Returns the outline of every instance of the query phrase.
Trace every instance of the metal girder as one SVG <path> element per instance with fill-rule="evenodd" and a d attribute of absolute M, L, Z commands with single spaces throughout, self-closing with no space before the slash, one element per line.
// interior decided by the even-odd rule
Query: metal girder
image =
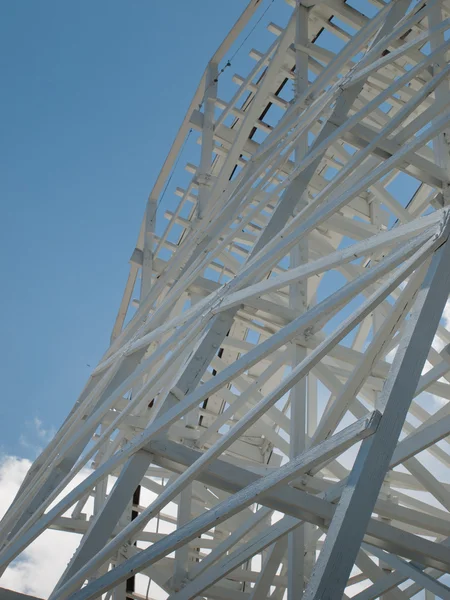
<path fill-rule="evenodd" d="M 450 4 L 447 0 L 407 1 L 288 0 L 291 12 L 287 25 L 266 24 L 274 37 L 266 48 L 250 50 L 251 69 L 231 77 L 236 88 L 222 87 L 223 67 L 231 53 L 235 67 L 234 44 L 261 8 L 259 0 L 252 0 L 209 62 L 151 194 L 130 264 L 130 273 L 107 350 L 60 430 L 31 468 L 0 526 L 0 569 L 4 570 L 38 537 L 50 529 L 81 534 L 80 544 L 51 595 L 52 600 L 109 597 L 159 600 L 162 589 L 171 600 L 206 598 L 260 600 L 348 598 L 402 600 L 425 589 L 426 599 L 450 596 L 443 574 L 450 573 L 450 488 L 445 474 L 450 464 L 450 367 L 447 299 L 450 291 L 449 201 L 450 43 Z M 164 185 L 181 158 L 192 179 L 175 190 L 176 206 L 170 211 L 161 203 Z M 189 128 L 201 146 L 198 166 L 181 154 Z M 77 484 L 73 479 L 88 466 L 92 471 Z M 138 276 L 141 280 L 139 299 L 131 299 Z"/>

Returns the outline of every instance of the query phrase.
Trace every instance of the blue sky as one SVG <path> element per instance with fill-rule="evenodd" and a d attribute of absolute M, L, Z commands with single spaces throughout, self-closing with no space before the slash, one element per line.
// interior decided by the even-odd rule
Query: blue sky
<path fill-rule="evenodd" d="M 108 345 L 147 198 L 200 79 L 206 63 L 246 5 L 246 0 L 200 0 L 163 2 L 104 0 L 68 2 L 26 0 L 0 3 L 0 69 L 2 85 L 0 155 L 3 171 L 0 179 L 2 210 L 0 225 L 0 264 L 4 293 L 0 296 L 1 374 L 4 395 L 0 410 L 0 452 L 32 458 L 67 414 L 93 368 Z M 230 69 L 225 70 L 219 81 L 219 97 L 229 99 L 236 88 L 230 79 L 234 73 L 246 74 L 255 63 L 247 54 L 252 47 L 263 51 L 275 38 L 265 29 L 268 21 L 283 26 L 291 10 L 283 0 L 265 0 L 237 45 L 244 42 Z M 185 152 L 159 210 L 158 228 L 165 209 L 173 209 L 179 199 L 172 193 L 177 185 L 185 185 L 191 176 L 183 168 L 187 161 L 195 163 L 200 149 L 193 134 L 185 148 Z M 416 186 L 410 177 L 395 181 L 390 192 L 404 203 L 413 190 L 405 194 L 405 185 Z M 333 39 L 327 36 L 320 43 L 333 48 Z M 235 54 L 236 45 L 220 65 Z"/>
<path fill-rule="evenodd" d="M 3 397 L 0 406 L 0 453 L 33 458 L 67 414 L 90 373 L 107 346 L 128 272 L 128 260 L 133 250 L 148 196 L 208 60 L 248 1 L 244 0 L 176 0 L 160 2 L 153 0 L 73 0 L 3 0 L 0 4 L 0 72 L 2 87 L 0 129 L 0 160 L 3 168 L 0 180 L 1 215 L 0 224 L 0 268 L 4 290 L 0 297 L 0 365 Z M 276 0 L 220 81 L 219 96 L 228 97 L 234 71 L 245 75 L 253 62 L 246 53 L 249 48 L 264 49 L 274 38 L 263 29 L 269 21 L 284 25 L 289 9 L 283 0 Z M 409 198 L 415 185 L 411 178 L 398 178 L 389 189 L 403 204 Z M 161 208 L 172 208 L 176 201 L 171 191 L 189 177 L 180 169 L 169 188 Z M 183 161 L 194 161 L 199 149 L 192 137 Z M 350 5 L 361 7 L 365 0 L 349 0 Z M 323 45 L 334 43 L 324 36 Z M 272 0 L 262 0 L 265 8 Z"/>
<path fill-rule="evenodd" d="M 225 4 L 216 0 L 177 0 L 169 2 L 103 0 L 70 2 L 25 0 L 0 3 L 0 68 L 2 84 L 0 158 L 3 169 L 1 180 L 0 263 L 3 285 L 0 306 L 2 404 L 1 409 L 1 452 L 32 457 L 36 446 L 44 442 L 46 430 L 57 428 L 71 407 L 93 367 L 106 348 L 128 272 L 128 262 L 136 240 L 147 197 L 191 99 L 207 61 L 247 3 L 242 0 L 230 0 Z M 264 24 L 271 20 L 284 24 L 285 2 L 276 2 L 244 48 L 241 61 L 249 60 L 244 50 L 267 39 Z"/>

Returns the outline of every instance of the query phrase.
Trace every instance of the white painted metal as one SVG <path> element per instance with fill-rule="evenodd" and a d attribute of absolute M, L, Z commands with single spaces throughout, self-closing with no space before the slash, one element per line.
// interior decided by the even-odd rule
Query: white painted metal
<path fill-rule="evenodd" d="M 447 300 L 450 291 L 449 240 L 450 0 L 289 0 L 286 27 L 266 21 L 283 13 L 280 0 L 267 4 L 252 0 L 209 63 L 149 199 L 110 345 L 65 422 L 31 469 L 0 526 L 0 569 L 5 569 L 47 528 L 82 534 L 80 545 L 52 593 L 52 599 L 129 598 L 188 600 L 196 598 L 258 600 L 354 598 L 404 600 L 420 592 L 425 600 L 449 597 L 450 549 L 449 514 L 450 366 Z M 251 40 L 265 25 L 274 37 L 266 47 L 250 50 L 254 67 L 225 81 L 243 54 L 242 38 Z M 184 163 L 192 181 L 173 190 L 179 204 L 167 212 L 163 189 L 172 170 L 175 184 Z M 201 146 L 198 165 L 190 164 L 184 141 L 190 129 Z M 141 280 L 139 300 L 131 302 L 138 276 Z M 365 437 L 359 450 L 349 445 Z"/>

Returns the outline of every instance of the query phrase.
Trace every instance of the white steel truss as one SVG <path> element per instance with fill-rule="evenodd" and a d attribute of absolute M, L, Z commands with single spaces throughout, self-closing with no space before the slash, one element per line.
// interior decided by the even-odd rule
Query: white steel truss
<path fill-rule="evenodd" d="M 449 92 L 450 0 L 289 0 L 289 22 L 267 26 L 274 39 L 267 49 L 250 51 L 255 64 L 247 75 L 233 75 L 234 89 L 220 87 L 227 58 L 261 11 L 260 0 L 251 1 L 209 63 L 152 192 L 130 264 L 130 272 L 109 348 L 55 438 L 36 460 L 0 526 L 0 566 L 3 570 L 49 527 L 80 535 L 79 546 L 51 595 L 52 600 L 124 599 L 323 600 L 342 598 L 402 600 L 409 598 L 450 598 L 450 452 L 450 332 L 446 327 L 446 307 L 450 291 Z M 197 165 L 185 165 L 191 181 L 176 189 L 177 205 L 164 213 L 163 193 L 191 132 L 201 146 Z"/>

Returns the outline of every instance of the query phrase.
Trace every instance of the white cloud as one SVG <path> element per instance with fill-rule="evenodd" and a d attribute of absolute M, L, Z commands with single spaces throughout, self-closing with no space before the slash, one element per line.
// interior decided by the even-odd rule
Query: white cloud
<path fill-rule="evenodd" d="M 6 570 L 2 576 L 0 586 L 9 589 L 42 598 L 48 598 L 78 546 L 81 538 L 79 534 L 53 530 L 47 530 L 34 541 Z M 2 492 L 0 496 L 0 519 L 4 515 L 14 498 L 32 463 L 29 459 L 6 455 L 0 455 L 0 488 Z M 162 600 L 169 595 L 152 581 L 149 592 L 149 599 Z M 76 486 L 92 472 L 86 467 L 76 476 L 71 484 L 67 486 L 65 494 Z M 136 580 L 136 591 L 146 595 L 148 579 L 142 576 Z M 49 434 L 40 421 L 36 419 L 32 424 L 37 432 L 41 431 L 41 436 L 43 441 Z M 157 496 L 153 493 L 142 487 L 141 494 L 142 501 L 147 504 Z M 93 502 L 91 497 L 83 509 L 89 519 L 92 514 Z M 170 503 L 165 511 L 175 517 L 177 510 L 175 504 Z M 108 485 L 109 491 L 114 482 L 110 480 Z M 70 516 L 73 507 L 64 514 Z M 147 530 L 154 530 L 154 526 L 148 525 Z M 163 530 L 160 523 L 159 531 Z M 61 495 L 53 504 L 57 502 Z"/>
<path fill-rule="evenodd" d="M 444 308 L 443 315 L 443 317 L 446 327 L 449 323 L 450 319 L 450 299 L 448 299 Z"/>
<path fill-rule="evenodd" d="M 37 435 L 39 439 L 46 443 L 49 443 L 56 433 L 54 428 L 45 429 L 41 420 L 36 416 L 33 421 L 34 426 L 36 430 Z"/>
<path fill-rule="evenodd" d="M 436 335 L 433 340 L 432 345 L 432 346 L 437 352 L 441 352 L 445 346 L 446 345 L 440 337 Z"/>
<path fill-rule="evenodd" d="M 449 330 L 450 320 L 450 299 L 447 301 L 443 311 L 442 318 L 442 323 L 445 328 Z M 446 343 L 439 337 L 435 336 L 432 344 L 433 348 L 439 352 L 445 347 Z"/>
<path fill-rule="evenodd" d="M 33 458 L 38 456 L 42 450 L 51 440 L 55 434 L 54 428 L 46 429 L 41 420 L 36 416 L 33 420 L 25 422 L 25 433 L 21 434 L 19 438 L 19 442 L 26 452 L 32 455 Z"/>
<path fill-rule="evenodd" d="M 9 589 L 47 599 L 79 545 L 81 535 L 53 530 L 47 530 L 32 543 L 6 570 L 1 579 L 0 586 Z M 0 457 L 0 488 L 2 492 L 0 496 L 0 518 L 4 515 L 14 498 L 32 463 L 29 459 L 12 456 L 4 455 Z M 169 595 L 152 581 L 149 592 L 149 599 L 162 600 Z M 70 491 L 92 472 L 84 468 L 65 491 Z M 142 576 L 136 580 L 136 590 L 145 596 L 147 591 L 148 579 Z M 147 504 L 157 496 L 153 493 L 142 487 L 141 494 L 142 501 Z M 92 513 L 93 503 L 91 498 L 86 504 L 83 510 L 89 519 Z M 170 503 L 164 511 L 175 517 L 177 512 L 175 504 Z M 39 421 L 35 426 L 37 430 L 43 425 Z M 108 486 L 109 490 L 115 481 L 110 481 Z M 156 529 L 149 525 L 146 530 L 152 530 Z M 71 508 L 64 516 L 70 516 Z M 42 428 L 43 435 L 48 431 Z M 160 523 L 159 531 L 163 530 Z"/>
<path fill-rule="evenodd" d="M 2 587 L 43 598 L 47 598 L 61 575 L 79 543 L 80 535 L 52 530 L 47 530 L 39 537 L 7 568 L 1 579 Z M 2 456 L 0 460 L 0 487 L 2 491 L 0 498 L 0 517 L 6 512 L 27 472 L 32 463 L 27 459 L 11 456 Z M 75 480 L 76 484 L 87 475 L 83 473 Z"/>
<path fill-rule="evenodd" d="M 398 346 L 396 346 L 388 352 L 385 357 L 385 361 L 389 363 L 392 363 L 394 359 L 395 355 L 397 351 Z"/>

